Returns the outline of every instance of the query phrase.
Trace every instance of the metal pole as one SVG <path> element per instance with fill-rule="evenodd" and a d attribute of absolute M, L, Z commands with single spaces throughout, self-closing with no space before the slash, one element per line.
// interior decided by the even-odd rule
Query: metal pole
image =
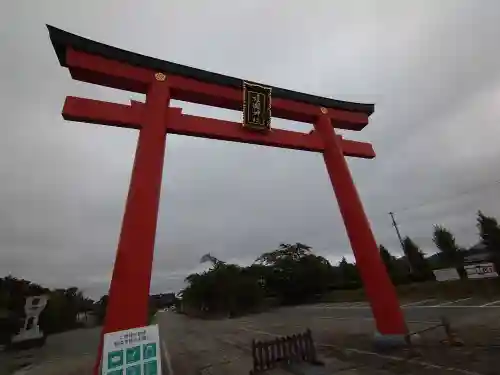
<path fill-rule="evenodd" d="M 409 272 L 412 273 L 412 266 L 410 261 L 409 256 L 405 249 L 404 245 L 398 226 L 394 216 L 394 214 L 393 212 L 389 212 L 389 214 L 391 217 L 393 225 L 396 231 L 397 236 L 399 240 L 401 247 L 406 258 L 407 263 L 409 268 Z"/>

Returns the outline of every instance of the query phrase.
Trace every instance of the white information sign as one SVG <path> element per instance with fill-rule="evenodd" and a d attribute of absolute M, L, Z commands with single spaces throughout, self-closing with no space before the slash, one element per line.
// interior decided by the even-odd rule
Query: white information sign
<path fill-rule="evenodd" d="M 456 280 L 460 279 L 460 277 L 456 269 L 454 268 L 448 268 L 444 269 L 438 269 L 433 271 L 437 281 L 445 281 Z"/>
<path fill-rule="evenodd" d="M 157 325 L 148 326 L 104 334 L 102 365 L 102 375 L 161 375 L 161 359 L 159 339 L 159 333 Z"/>
<path fill-rule="evenodd" d="M 465 266 L 464 268 L 467 274 L 468 278 L 472 279 L 485 278 L 489 278 L 498 277 L 498 274 L 495 268 L 494 264 L 489 262 L 490 263 L 484 263 L 469 265 Z"/>

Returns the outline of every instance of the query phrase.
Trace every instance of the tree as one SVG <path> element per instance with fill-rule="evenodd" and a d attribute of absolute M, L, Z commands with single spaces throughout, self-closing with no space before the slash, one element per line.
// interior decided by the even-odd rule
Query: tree
<path fill-rule="evenodd" d="M 202 273 L 197 273 L 189 275 L 186 279 L 188 285 L 182 292 L 183 303 L 196 311 L 213 314 L 222 313 L 226 313 L 232 316 L 249 310 L 256 306 L 259 306 L 263 297 L 263 290 L 260 286 L 257 279 L 253 275 L 246 272 L 244 268 L 233 264 L 229 264 L 222 262 L 214 262 L 214 265 L 208 270 Z"/>
<path fill-rule="evenodd" d="M 9 331 L 9 335 L 14 334 L 20 330 L 25 313 L 24 308 L 27 297 L 32 296 L 46 295 L 48 299 L 47 305 L 40 315 L 40 327 L 45 333 L 49 333 L 59 332 L 77 327 L 78 323 L 76 318 L 79 312 L 89 310 L 93 304 L 92 300 L 84 296 L 82 292 L 75 287 L 63 289 L 50 290 L 28 280 L 20 279 L 10 276 L 4 278 L 0 278 L 0 294 L 2 300 L 0 308 L 6 309 L 13 318 L 14 323 L 10 324 L 11 331 Z"/>
<path fill-rule="evenodd" d="M 259 264 L 270 265 L 276 264 L 279 260 L 288 259 L 293 261 L 297 261 L 304 257 L 304 256 L 312 254 L 310 246 L 300 243 L 291 244 L 281 243 L 278 249 L 262 254 L 255 262 Z"/>
<path fill-rule="evenodd" d="M 332 279 L 332 268 L 330 264 L 325 258 L 313 254 L 310 246 L 300 243 L 291 244 L 283 243 L 276 250 L 262 254 L 250 267 L 242 267 L 220 261 L 209 254 L 203 257 L 202 261 L 211 261 L 212 267 L 207 271 L 190 275 L 186 278 L 187 286 L 182 292 L 182 302 L 184 307 L 195 311 L 207 313 L 228 313 L 232 315 L 251 310 L 261 305 L 265 297 L 274 297 L 282 304 L 291 304 L 302 303 L 315 298 L 327 291 Z"/>
<path fill-rule="evenodd" d="M 457 244 L 454 236 L 449 230 L 444 227 L 439 225 L 435 225 L 433 235 L 433 241 L 438 249 L 441 253 L 443 266 L 450 267 L 458 268 L 457 269 L 461 277 L 465 279 L 466 275 L 463 265 L 463 251 Z"/>
<path fill-rule="evenodd" d="M 210 262 L 213 266 L 217 266 L 218 264 L 222 264 L 224 263 L 214 256 L 213 257 L 210 253 L 206 253 L 208 254 L 203 255 L 200 260 L 200 263 Z"/>
<path fill-rule="evenodd" d="M 477 226 L 479 230 L 479 234 L 481 241 L 491 253 L 497 269 L 500 269 L 500 228 L 497 221 L 494 217 L 490 217 L 486 216 L 480 211 L 478 211 Z"/>
<path fill-rule="evenodd" d="M 385 245 L 380 244 L 379 247 L 380 256 L 386 268 L 388 273 L 390 274 L 395 270 L 396 266 L 396 257 L 392 256 L 388 250 L 383 246 Z"/>
<path fill-rule="evenodd" d="M 104 321 L 105 316 L 108 303 L 109 297 L 108 295 L 103 295 L 94 305 L 94 311 L 96 315 L 99 322 L 99 323 L 103 323 Z"/>
<path fill-rule="evenodd" d="M 406 275 L 405 268 L 398 259 L 394 256 L 386 249 L 384 245 L 379 245 L 380 256 L 393 283 L 396 284 L 406 281 Z"/>
<path fill-rule="evenodd" d="M 255 262 L 258 265 L 262 265 L 268 267 L 268 271 L 263 274 L 267 291 L 278 297 L 283 304 L 291 304 L 302 303 L 313 299 L 322 294 L 327 290 L 331 280 L 332 272 L 332 268 L 329 262 L 325 258 L 313 254 L 310 246 L 300 243 L 290 244 L 282 243 L 276 250 L 262 254 Z"/>
<path fill-rule="evenodd" d="M 338 283 L 341 288 L 352 289 L 359 288 L 361 285 L 361 279 L 358 271 L 356 265 L 351 263 L 347 261 L 344 256 L 339 263 L 337 267 L 338 275 Z"/>
<path fill-rule="evenodd" d="M 406 255 L 411 266 L 411 270 L 412 278 L 416 281 L 423 281 L 435 279 L 431 268 L 428 262 L 425 258 L 425 255 L 422 251 L 409 237 L 405 237 L 403 241 L 403 245 L 404 251 Z"/>

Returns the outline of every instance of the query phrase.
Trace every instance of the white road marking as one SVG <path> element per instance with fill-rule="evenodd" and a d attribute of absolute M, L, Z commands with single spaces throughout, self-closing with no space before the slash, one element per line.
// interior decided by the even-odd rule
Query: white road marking
<path fill-rule="evenodd" d="M 322 316 L 320 317 L 316 317 L 316 319 L 322 319 L 341 320 L 364 320 L 371 321 L 375 319 L 372 317 L 338 317 L 326 316 Z"/>
<path fill-rule="evenodd" d="M 329 347 L 334 348 L 338 350 L 348 351 L 361 354 L 377 356 L 377 357 L 396 361 L 416 364 L 427 368 L 442 369 L 459 373 L 467 375 L 482 375 L 482 374 L 472 371 L 450 367 L 446 367 L 427 362 L 422 361 L 414 359 L 410 359 L 391 355 L 387 355 L 358 349 L 350 348 L 344 348 L 338 347 L 334 345 L 324 344 L 318 343 L 318 346 Z"/>
<path fill-rule="evenodd" d="M 331 305 L 323 305 L 299 306 L 296 308 L 320 309 L 366 309 L 370 307 L 368 306 L 357 305 L 341 304 L 333 304 Z"/>
<path fill-rule="evenodd" d="M 450 301 L 435 305 L 436 307 L 447 306 L 454 304 L 458 302 L 463 302 L 472 299 L 472 297 L 466 297 L 468 298 L 457 299 L 459 300 Z"/>
<path fill-rule="evenodd" d="M 416 305 L 413 303 L 409 303 L 401 306 L 402 308 L 407 309 L 416 309 L 449 308 L 464 308 L 468 309 L 487 308 L 500 308 L 500 305 L 495 304 L 500 304 L 500 300 L 496 301 L 482 305 L 428 305 L 424 306 Z M 311 306 L 298 306 L 295 308 L 318 309 L 330 309 L 334 310 L 336 309 L 340 310 L 359 309 L 371 309 L 371 306 L 337 306 L 333 305 L 327 306 L 321 306 L 313 305 Z M 422 301 L 418 301 L 418 303 L 425 303 Z M 428 302 L 430 300 L 424 300 Z"/>
<path fill-rule="evenodd" d="M 259 333 L 265 335 L 271 336 L 274 337 L 278 337 L 282 335 L 274 334 L 269 332 L 258 330 L 242 327 L 238 327 L 239 330 L 241 330 L 249 332 Z"/>
<path fill-rule="evenodd" d="M 174 373 L 172 367 L 170 355 L 167 348 L 165 341 L 162 338 L 163 351 L 165 362 L 168 370 L 168 374 L 170 375 L 174 375 Z"/>
<path fill-rule="evenodd" d="M 20 370 L 16 371 L 13 375 L 26 375 L 30 373 L 32 369 L 36 368 L 35 367 L 32 363 L 31 365 L 25 367 Z"/>
<path fill-rule="evenodd" d="M 478 305 L 474 306 L 466 305 L 446 305 L 444 306 L 409 306 L 408 309 L 437 309 L 451 309 L 455 308 L 462 309 L 474 309 L 493 308 L 500 308 L 500 306 L 492 306 Z"/>
<path fill-rule="evenodd" d="M 401 306 L 402 307 L 407 307 L 420 305 L 428 302 L 435 301 L 435 298 L 430 298 L 432 299 L 428 299 L 412 302 L 411 302 Z"/>
<path fill-rule="evenodd" d="M 322 319 L 341 320 L 360 320 L 373 321 L 375 317 L 339 317 L 325 316 L 321 316 L 319 317 L 315 317 L 315 319 Z M 437 321 L 424 321 L 410 320 L 406 320 L 407 323 L 418 324 L 438 324 L 441 322 Z"/>

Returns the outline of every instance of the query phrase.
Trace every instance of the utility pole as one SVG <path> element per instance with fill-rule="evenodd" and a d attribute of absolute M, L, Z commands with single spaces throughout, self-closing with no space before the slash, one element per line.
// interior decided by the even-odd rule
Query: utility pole
<path fill-rule="evenodd" d="M 394 214 L 393 212 L 389 212 L 389 214 L 391 217 L 393 225 L 396 231 L 397 236 L 401 245 L 403 252 L 405 251 L 402 238 L 400 233 L 399 230 L 398 226 L 395 220 Z"/>
<path fill-rule="evenodd" d="M 400 244 L 407 261 L 410 273 L 412 273 L 412 268 L 410 260 L 408 255 L 405 249 L 403 241 L 393 212 L 389 212 L 389 214 L 391 217 L 393 225 L 396 231 L 397 236 L 399 240 Z"/>

